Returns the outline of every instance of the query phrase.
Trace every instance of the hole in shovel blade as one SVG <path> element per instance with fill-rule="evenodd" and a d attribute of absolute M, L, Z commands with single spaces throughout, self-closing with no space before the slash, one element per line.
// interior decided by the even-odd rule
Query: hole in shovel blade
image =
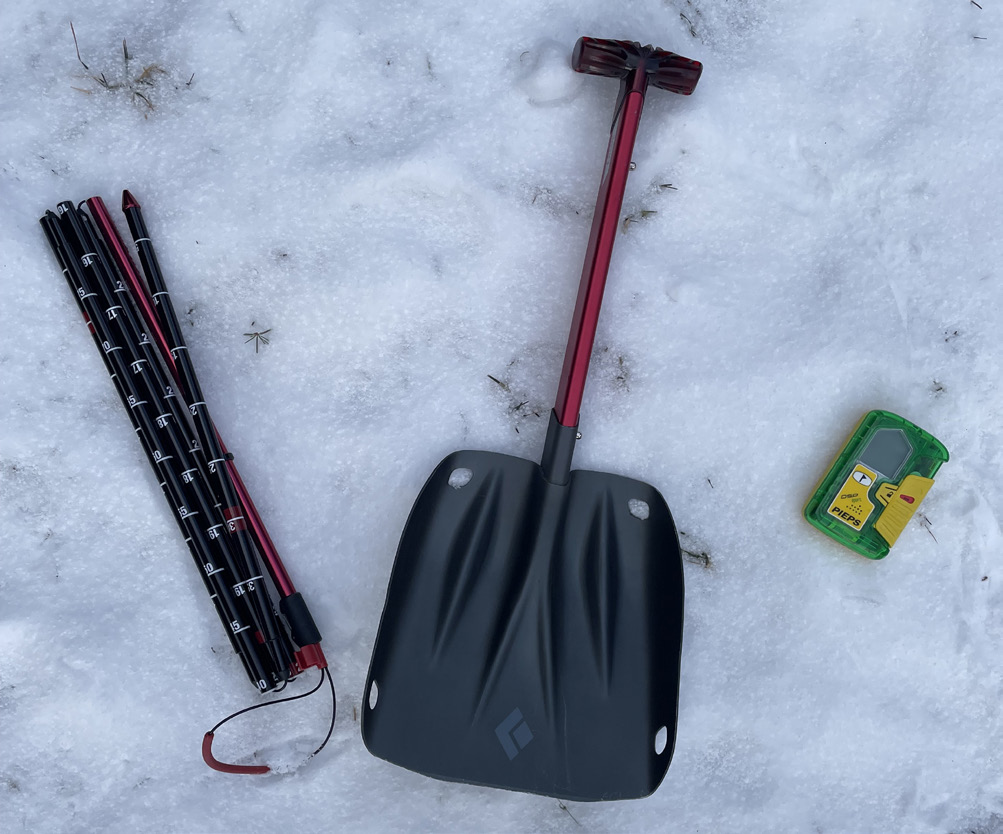
<path fill-rule="evenodd" d="M 455 489 L 460 489 L 469 483 L 473 475 L 472 470 L 465 468 L 458 468 L 453 470 L 448 479 L 448 484 Z"/>
<path fill-rule="evenodd" d="M 628 507 L 631 515 L 641 520 L 646 520 L 649 516 L 649 506 L 645 501 L 638 499 L 630 499 L 628 502 Z"/>
<path fill-rule="evenodd" d="M 667 727 L 663 725 L 656 733 L 654 741 L 655 754 L 660 755 L 665 751 L 667 744 Z"/>
<path fill-rule="evenodd" d="M 373 681 L 371 685 L 368 701 L 368 704 L 371 710 L 374 709 L 377 704 L 379 693 L 377 682 Z"/>

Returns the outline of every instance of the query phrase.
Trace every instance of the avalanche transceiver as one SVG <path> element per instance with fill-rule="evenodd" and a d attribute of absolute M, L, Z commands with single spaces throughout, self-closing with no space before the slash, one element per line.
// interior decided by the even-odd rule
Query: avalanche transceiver
<path fill-rule="evenodd" d="M 937 438 L 905 419 L 887 411 L 872 410 L 862 418 L 804 507 L 803 513 L 806 520 L 822 532 L 861 555 L 873 559 L 880 559 L 886 556 L 930 489 L 937 471 L 950 458 L 947 449 Z"/>

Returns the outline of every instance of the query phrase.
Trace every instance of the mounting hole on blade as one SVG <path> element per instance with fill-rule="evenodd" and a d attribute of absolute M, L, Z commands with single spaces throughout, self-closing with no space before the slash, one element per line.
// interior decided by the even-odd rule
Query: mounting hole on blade
<path fill-rule="evenodd" d="M 668 738 L 667 726 L 663 726 L 655 733 L 654 744 L 654 748 L 657 755 L 661 755 L 666 750 Z"/>
<path fill-rule="evenodd" d="M 457 468 L 452 471 L 448 480 L 448 484 L 453 488 L 458 490 L 467 485 L 472 478 L 473 474 L 472 470 L 465 468 Z"/>
<path fill-rule="evenodd" d="M 368 705 L 371 710 L 375 709 L 378 701 L 379 693 L 377 682 L 373 681 L 371 685 L 368 700 Z"/>

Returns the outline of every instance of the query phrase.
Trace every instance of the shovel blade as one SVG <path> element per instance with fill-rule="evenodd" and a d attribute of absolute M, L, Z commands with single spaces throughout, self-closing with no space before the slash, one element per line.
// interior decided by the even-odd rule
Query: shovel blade
<path fill-rule="evenodd" d="M 650 484 L 614 475 L 576 469 L 565 486 L 547 483 L 538 463 L 500 454 L 462 450 L 443 459 L 420 493 L 401 538 L 368 677 L 361 727 L 366 746 L 376 757 L 435 778 L 581 800 L 627 799 L 647 796 L 658 787 L 668 767 L 675 741 L 684 598 L 681 552 L 674 524 L 664 499 Z"/>

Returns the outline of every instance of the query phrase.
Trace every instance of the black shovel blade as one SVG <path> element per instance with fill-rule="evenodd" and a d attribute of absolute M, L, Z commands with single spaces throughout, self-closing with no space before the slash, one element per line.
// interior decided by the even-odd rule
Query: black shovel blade
<path fill-rule="evenodd" d="M 437 778 L 577 800 L 627 799 L 647 796 L 658 787 L 668 767 L 675 740 L 684 601 L 682 562 L 676 529 L 664 499 L 650 484 L 614 475 L 576 469 L 563 487 L 549 483 L 537 463 L 497 453 L 461 451 L 444 458 L 423 488 L 410 515 L 398 549 L 367 682 L 361 732 L 369 752 L 392 763 Z"/>

